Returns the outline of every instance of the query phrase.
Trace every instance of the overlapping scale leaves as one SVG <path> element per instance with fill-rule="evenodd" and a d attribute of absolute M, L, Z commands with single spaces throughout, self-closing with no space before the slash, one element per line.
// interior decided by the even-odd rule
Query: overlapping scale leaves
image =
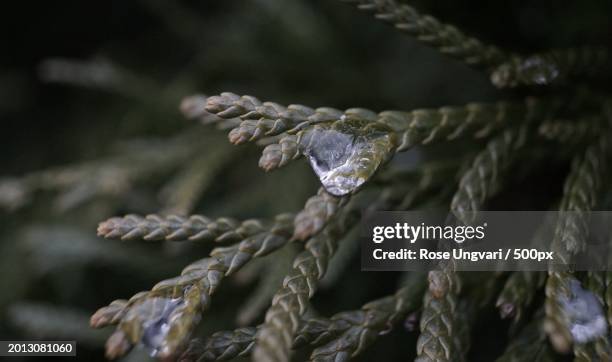
<path fill-rule="evenodd" d="M 209 307 L 212 295 L 225 277 L 234 273 L 253 258 L 264 256 L 281 247 L 288 241 L 292 234 L 294 216 L 290 214 L 281 214 L 261 228 L 251 229 L 249 235 L 243 234 L 244 239 L 232 246 L 215 248 L 208 257 L 192 263 L 183 270 L 180 276 L 159 282 L 149 291 L 136 294 L 128 301 L 119 300 L 97 311 L 91 318 L 91 326 L 102 327 L 109 324 L 118 324 L 117 332 L 107 341 L 107 355 L 112 358 L 122 355 L 133 345 L 141 344 L 149 348 L 154 355 L 164 358 L 174 356 L 188 340 L 204 311 Z M 117 218 L 112 221 L 117 224 Z"/>
<path fill-rule="evenodd" d="M 589 272 L 582 282 L 572 271 L 543 273 L 514 272 L 507 277 L 493 273 L 469 288 L 464 288 L 465 277 L 446 264 L 427 275 L 412 272 L 392 295 L 371 301 L 357 310 L 337 313 L 330 317 L 310 316 L 310 301 L 333 258 L 338 242 L 355 224 L 359 193 L 398 152 L 468 136 L 487 140 L 486 146 L 473 156 L 457 158 L 441 180 L 426 177 L 427 167 L 417 171 L 416 183 L 380 177 L 377 197 L 368 200 L 369 207 L 400 208 L 414 207 L 425 193 L 435 207 L 442 203 L 464 222 L 468 211 L 477 212 L 504 186 L 505 177 L 515 170 L 516 160 L 542 141 L 556 141 L 556 146 L 589 147 L 582 157 L 576 157 L 564 187 L 561 210 L 581 212 L 578 217 L 558 222 L 554 244 L 567 260 L 583 248 L 588 214 L 602 197 L 609 160 L 610 97 L 593 93 L 581 98 L 567 92 L 501 100 L 488 103 L 474 102 L 459 106 L 375 112 L 364 108 L 339 109 L 262 101 L 252 96 L 225 92 L 214 96 L 196 95 L 185 98 L 179 108 L 186 117 L 228 131 L 229 141 L 236 145 L 252 142 L 264 147 L 258 166 L 267 171 L 278 169 L 303 156 L 323 185 L 297 214 L 282 214 L 270 221 L 223 218 L 212 219 L 201 215 L 129 215 L 100 223 L 97 233 L 108 239 L 160 241 L 209 241 L 235 243 L 213 249 L 209 256 L 187 266 L 179 276 L 159 282 L 150 290 L 135 294 L 128 300 L 115 300 L 91 317 L 91 326 L 118 325 L 106 344 L 107 357 L 114 358 L 126 354 L 135 344 L 147 347 L 156 358 L 189 361 L 221 361 L 252 354 L 256 361 L 289 362 L 293 348 L 312 345 L 311 361 L 343 361 L 356 356 L 411 312 L 412 324 L 418 318 L 420 333 L 416 345 L 417 361 L 465 361 L 469 347 L 470 328 L 482 305 L 496 299 L 503 317 L 514 317 L 513 329 L 520 329 L 499 360 L 512 361 L 521 355 L 544 361 L 550 356 L 550 348 L 538 349 L 548 335 L 556 351 L 573 351 L 578 362 L 609 358 L 610 342 L 605 338 L 611 318 L 612 276 Z M 396 0 L 343 0 L 387 23 L 427 45 L 466 64 L 483 69 L 496 87 L 565 85 L 574 78 L 599 74 L 610 61 L 607 48 L 585 47 L 522 55 L 514 54 L 484 42 Z M 291 241 L 302 249 L 293 260 L 293 266 L 273 294 L 263 324 L 214 333 L 205 342 L 191 336 L 221 282 L 255 258 L 269 254 Z M 522 324 L 545 284 L 545 301 L 529 325 Z M 460 167 L 470 157 L 470 167 Z"/>

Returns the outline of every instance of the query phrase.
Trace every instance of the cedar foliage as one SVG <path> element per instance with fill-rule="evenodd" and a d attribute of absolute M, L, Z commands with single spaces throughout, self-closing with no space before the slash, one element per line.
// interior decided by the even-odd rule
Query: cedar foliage
<path fill-rule="evenodd" d="M 609 20 L 601 16 L 611 9 L 608 3 L 568 5 L 549 16 L 543 4 L 488 5 L 479 1 L 431 3 L 389 0 L 263 1 L 225 4 L 147 1 L 120 8 L 139 17 L 118 19 L 147 28 L 118 35 L 121 40 L 89 49 L 90 58 L 45 55 L 36 65 L 38 78 L 61 93 L 59 105 L 49 105 L 32 95 L 19 68 L 3 72 L 7 81 L 0 112 L 20 121 L 32 116 L 53 120 L 63 119 L 71 134 L 61 133 L 62 152 L 40 155 L 41 145 L 26 150 L 19 142 L 25 132 L 6 142 L 13 152 L 25 152 L 27 161 L 7 161 L 12 175 L 0 178 L 0 205 L 3 209 L 3 290 L 11 290 L 0 302 L 9 317 L 0 327 L 3 335 L 36 338 L 75 338 L 90 359 L 112 358 L 145 359 L 141 345 L 154 346 L 156 359 L 203 361 L 250 357 L 257 361 L 329 361 L 415 358 L 419 361 L 484 360 L 558 360 L 571 351 L 577 361 L 609 360 L 610 345 L 605 337 L 588 344 L 574 344 L 559 311 L 559 299 L 576 279 L 595 294 L 610 314 L 610 275 L 553 273 L 456 273 L 449 268 L 429 273 L 360 273 L 355 231 L 362 210 L 403 210 L 446 206 L 460 218 L 467 211 L 516 208 L 585 211 L 609 207 L 610 124 L 612 113 L 609 85 Z M 306 161 L 319 156 L 327 136 L 340 133 L 362 145 L 359 161 L 331 175 L 355 182 L 335 188 L 318 181 Z M 557 225 L 554 246 L 569 259 L 582 243 L 581 219 Z M 117 326 L 97 331 L 85 326 L 88 312 L 108 302 L 90 317 L 91 327 Z M 94 239 L 92 230 L 98 221 L 98 236 L 125 241 Z M 27 267 L 16 265 L 15 259 L 26 256 Z M 483 325 L 495 331 L 494 339 L 481 330 Z M 33 139 L 54 138 L 42 130 Z M 11 105 L 18 99 L 27 112 Z M 160 45 L 147 43 L 147 39 L 160 39 Z"/>

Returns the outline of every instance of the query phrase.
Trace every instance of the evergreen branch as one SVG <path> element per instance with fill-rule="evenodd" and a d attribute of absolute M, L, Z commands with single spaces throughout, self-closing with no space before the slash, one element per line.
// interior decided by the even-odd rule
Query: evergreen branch
<path fill-rule="evenodd" d="M 428 144 L 444 140 L 453 140 L 465 136 L 472 136 L 478 138 L 486 137 L 496 130 L 511 125 L 545 120 L 553 117 L 559 112 L 563 104 L 560 99 L 546 99 L 528 98 L 523 102 L 470 103 L 464 106 L 449 106 L 436 109 L 420 109 L 409 112 L 389 111 L 380 113 L 377 122 L 385 124 L 398 134 L 398 144 L 397 151 L 404 151 L 417 145 Z"/>
<path fill-rule="evenodd" d="M 230 331 L 220 331 L 213 334 L 203 342 L 198 339 L 191 340 L 184 353 L 178 359 L 179 362 L 225 361 L 240 357 L 248 356 L 251 352 L 255 343 L 255 338 L 258 328 L 256 327 L 243 327 Z"/>
<path fill-rule="evenodd" d="M 327 342 L 340 335 L 350 328 L 353 324 L 353 321 L 347 318 L 350 313 L 349 311 L 346 317 L 343 312 L 340 312 L 330 318 L 325 318 L 321 317 L 317 318 L 310 318 L 302 321 L 294 340 L 293 349 L 297 349 L 307 345 L 317 346 Z"/>
<path fill-rule="evenodd" d="M 411 292 L 415 296 L 421 295 L 422 286 L 416 285 L 409 280 L 405 287 L 398 291 L 394 296 L 385 298 L 366 304 L 361 310 L 341 313 L 335 315 L 329 319 L 321 318 L 315 318 L 300 322 L 300 326 L 294 339 L 293 348 L 298 348 L 306 344 L 319 345 L 329 342 L 330 344 L 319 352 L 322 357 L 326 353 L 332 353 L 333 345 L 343 346 L 350 350 L 357 350 L 362 351 L 373 339 L 377 333 L 371 332 L 371 328 L 384 330 L 391 326 L 390 319 L 396 320 L 407 313 L 406 309 L 409 305 L 404 302 L 397 302 L 393 304 L 391 298 L 404 298 Z M 196 340 L 191 343 L 184 357 L 184 361 L 216 361 L 227 360 L 240 356 L 245 356 L 252 351 L 253 344 L 252 339 L 244 338 L 246 329 L 241 328 L 235 331 L 220 332 L 213 334 L 204 344 Z M 452 171 L 456 168 L 445 164 L 426 167 L 410 174 L 416 178 L 408 183 L 409 188 L 423 191 L 433 188 L 440 182 L 444 182 L 445 178 L 434 176 L 447 174 L 449 166 Z M 397 309 L 395 315 L 382 313 L 385 308 L 394 305 Z M 399 202 L 395 198 L 386 202 L 378 202 L 374 205 L 395 205 Z M 398 180 L 395 174 L 389 177 L 389 183 L 398 183 L 404 185 L 404 181 Z M 366 337 L 367 344 L 363 344 L 358 337 L 362 335 Z M 256 328 L 251 326 L 249 334 L 255 336 Z M 372 312 L 368 311 L 371 303 L 374 307 Z M 410 273 L 414 279 L 416 273 Z M 330 341 L 336 337 L 335 343 Z M 383 180 L 386 175 L 381 175 Z"/>
<path fill-rule="evenodd" d="M 116 357 L 128 351 L 130 346 L 137 343 L 150 334 L 156 337 L 147 342 L 152 344 L 160 358 L 167 358 L 173 355 L 188 339 L 204 311 L 209 307 L 212 295 L 216 290 L 223 278 L 232 274 L 253 258 L 266 255 L 286 244 L 292 232 L 293 215 L 279 215 L 270 228 L 251 236 L 232 246 L 214 249 L 208 257 L 192 263 L 184 269 L 180 276 L 160 282 L 149 291 L 138 293 L 120 308 L 112 304 L 96 312 L 92 318 L 92 326 L 99 327 L 106 325 L 101 321 L 118 322 L 118 329 L 107 342 L 107 356 Z M 149 329 L 160 323 L 166 323 L 168 328 L 161 330 Z M 109 317 L 109 308 L 115 311 L 115 316 Z"/>
<path fill-rule="evenodd" d="M 390 329 L 410 312 L 416 310 L 420 304 L 420 298 L 426 286 L 424 274 L 414 272 L 400 289 L 393 295 L 370 302 L 364 305 L 360 310 L 336 314 L 332 317 L 330 326 L 326 330 L 328 336 L 338 335 L 335 339 L 313 351 L 310 358 L 311 361 L 340 361 L 355 357 L 362 352 L 369 346 L 382 334 Z M 340 335 L 338 332 L 337 325 L 348 326 Z"/>
<path fill-rule="evenodd" d="M 215 332 L 203 342 L 199 339 L 194 339 L 190 341 L 185 351 L 178 359 L 181 362 L 227 361 L 239 357 L 245 357 L 251 354 L 255 343 L 255 339 L 258 331 L 262 326 L 254 327 L 244 327 L 229 331 L 223 331 Z M 302 325 L 295 337 L 293 345 L 296 348 L 309 343 L 316 344 L 321 340 L 326 340 L 342 332 L 349 328 L 349 324 L 343 319 L 339 319 L 334 323 L 329 319 L 315 318 L 302 321 Z"/>
<path fill-rule="evenodd" d="M 468 221 L 469 213 L 480 210 L 487 197 L 492 195 L 500 180 L 500 174 L 505 173 L 512 163 L 517 154 L 516 151 L 525 145 L 527 128 L 522 127 L 519 129 L 513 129 L 507 130 L 490 141 L 482 152 L 477 155 L 473 162 L 472 166 L 463 176 L 460 181 L 458 190 L 455 194 L 451 203 L 451 209 L 455 215 L 457 217 L 464 222 Z"/>
<path fill-rule="evenodd" d="M 337 197 L 326 192 L 324 188 L 320 188 L 317 194 L 308 199 L 303 210 L 296 215 L 294 223 L 294 232 L 293 239 L 304 241 L 320 232 L 335 215 L 342 206 L 348 201 L 348 197 Z"/>
<path fill-rule="evenodd" d="M 473 103 L 463 107 L 443 107 L 439 109 L 421 109 L 410 112 L 386 111 L 379 114 L 366 109 L 356 108 L 348 109 L 338 117 L 315 112 L 318 116 L 308 119 L 296 117 L 291 130 L 286 127 L 276 128 L 283 134 L 277 142 L 270 144 L 265 148 L 259 163 L 264 170 L 271 170 L 282 166 L 303 154 L 307 155 L 313 167 L 321 179 L 327 191 L 339 196 L 354 192 L 372 176 L 379 166 L 389 159 L 393 150 L 402 151 L 418 144 L 426 144 L 443 139 L 451 140 L 466 134 L 472 134 L 477 137 L 483 137 L 509 122 L 528 122 L 537 119 L 546 119 L 558 112 L 561 104 L 559 100 L 541 100 L 530 98 L 522 103 L 500 102 L 492 104 L 479 104 Z M 212 112 L 221 117 L 246 117 L 254 112 L 259 103 L 254 97 L 225 93 L 200 102 L 207 112 Z M 346 167 L 346 163 L 341 165 L 335 165 L 340 161 L 326 158 L 325 149 L 338 142 L 348 142 L 349 138 L 356 145 L 342 154 L 343 158 L 355 159 L 352 167 Z M 271 133 L 257 133 L 268 137 Z M 260 111 L 257 115 L 265 114 Z"/>
<path fill-rule="evenodd" d="M 265 322 L 257 335 L 257 344 L 254 350 L 254 359 L 264 361 L 289 361 L 290 350 L 294 336 L 297 331 L 300 316 L 306 311 L 308 300 L 314 293 L 317 281 L 322 278 L 328 263 L 336 248 L 335 239 L 324 233 L 314 238 L 306 244 L 306 250 L 295 259 L 294 272 L 289 274 L 285 279 L 282 287 L 273 298 L 272 305 L 267 312 Z"/>
<path fill-rule="evenodd" d="M 601 134 L 605 129 L 605 120 L 600 116 L 588 116 L 573 120 L 562 120 L 546 121 L 539 125 L 538 133 L 544 138 L 564 143 L 577 143 L 587 141 L 591 141 Z"/>
<path fill-rule="evenodd" d="M 277 135 L 287 131 L 303 123 L 330 121 L 341 119 L 343 115 L 341 111 L 328 107 L 324 107 L 315 109 L 301 105 L 293 105 L 285 106 L 272 102 L 263 102 L 252 96 L 241 96 L 228 92 L 224 92 L 219 95 L 209 97 L 205 99 L 199 98 L 198 102 L 188 101 L 184 108 L 184 113 L 192 118 L 197 114 L 205 112 L 215 115 L 222 119 L 241 119 L 241 123 L 231 130 L 228 135 L 231 143 L 238 144 L 255 141 L 265 137 Z"/>
<path fill-rule="evenodd" d="M 337 240 L 355 221 L 354 215 L 349 210 L 340 221 L 340 219 L 327 227 L 324 231 L 308 241 L 303 252 L 294 260 L 294 269 L 285 279 L 282 286 L 273 298 L 271 307 L 267 311 L 264 323 L 257 335 L 257 343 L 253 352 L 254 359 L 264 361 L 289 361 L 290 351 L 294 338 L 299 326 L 299 321 L 309 304 L 309 299 L 314 295 L 318 282 L 324 275 L 330 260 L 336 249 Z"/>
<path fill-rule="evenodd" d="M 394 132 L 398 140 L 397 151 L 404 151 L 419 144 L 429 144 L 443 140 L 452 140 L 467 135 L 472 135 L 479 138 L 487 136 L 493 131 L 512 124 L 528 123 L 538 120 L 545 120 L 555 117 L 562 108 L 567 100 L 559 99 L 549 99 L 527 98 L 522 102 L 470 103 L 463 106 L 448 106 L 435 109 L 417 109 L 409 112 L 401 111 L 384 111 L 377 114 L 372 111 L 363 109 L 350 109 L 346 111 L 344 120 L 349 120 L 381 124 Z M 297 158 L 300 154 L 299 145 L 312 123 L 307 123 L 301 127 L 297 127 L 291 130 L 292 135 L 283 136 L 276 146 L 269 145 L 270 150 L 266 152 L 260 161 L 260 166 L 266 169 L 276 168 L 278 163 L 286 164 L 289 160 Z M 275 162 L 267 160 L 280 160 Z"/>
<path fill-rule="evenodd" d="M 230 130 L 238 126 L 242 121 L 238 118 L 223 118 L 207 111 L 206 108 L 208 98 L 205 95 L 197 94 L 191 96 L 185 97 L 181 102 L 179 109 L 185 118 L 198 121 L 205 125 L 214 124 L 220 129 L 225 130 Z"/>
<path fill-rule="evenodd" d="M 137 240 L 141 239 L 149 241 L 157 240 L 180 241 L 184 240 L 199 241 L 214 241 L 219 242 L 238 241 L 265 231 L 270 226 L 261 220 L 252 219 L 240 222 L 230 218 L 220 218 L 213 220 L 201 215 L 193 215 L 186 217 L 175 215 L 171 215 L 163 217 L 158 215 L 148 215 L 144 217 L 134 214 L 121 217 L 113 217 L 99 224 L 98 229 L 98 235 L 108 239 Z M 285 218 L 285 214 L 280 217 Z"/>
<path fill-rule="evenodd" d="M 431 361 L 442 362 L 449 361 L 458 355 L 460 361 L 467 352 L 468 337 L 457 334 L 460 325 L 468 329 L 469 318 L 465 315 L 459 317 L 457 313 L 458 295 L 461 289 L 461 281 L 454 269 L 453 261 L 446 263 L 441 263 L 438 270 L 431 270 L 428 275 L 428 288 L 424 295 L 423 308 L 420 321 L 420 334 L 417 340 L 417 362 L 426 362 Z M 441 249 L 447 249 L 448 245 L 440 244 Z M 457 213 L 452 204 L 451 211 Z M 468 334 L 467 330 L 462 333 Z"/>
<path fill-rule="evenodd" d="M 457 327 L 456 318 L 457 296 L 461 287 L 459 279 L 456 273 L 447 267 L 443 267 L 443 270 L 429 272 L 429 287 L 425 294 L 423 304 L 423 309 L 420 322 L 420 327 L 421 333 L 418 338 L 417 343 L 417 357 L 414 361 L 423 362 L 433 361 L 440 362 L 450 361 L 455 354 L 454 347 L 457 343 L 456 339 L 457 337 L 456 331 Z"/>
<path fill-rule="evenodd" d="M 568 217 L 560 218 L 555 232 L 558 240 L 552 244 L 561 248 L 571 255 L 583 250 L 588 233 L 588 219 L 590 211 L 594 208 L 609 178 L 609 161 L 611 157 L 610 140 L 609 134 L 605 133 L 589 147 L 582 158 L 576 158 L 572 164 L 572 168 L 564 184 L 564 195 L 560 206 L 561 210 L 573 212 Z M 566 253 L 561 252 L 562 256 Z"/>
<path fill-rule="evenodd" d="M 380 333 L 389 329 L 411 311 L 416 309 L 420 303 L 419 299 L 425 287 L 425 279 L 421 273 L 411 273 L 410 277 L 394 295 L 378 299 L 368 303 L 358 310 L 338 313 L 330 318 L 314 318 L 302 320 L 293 342 L 293 349 L 299 348 L 307 344 L 318 345 L 329 342 L 326 346 L 315 349 L 311 357 L 312 361 L 324 358 L 334 358 L 338 354 L 356 356 L 374 341 Z M 179 360 L 183 362 L 208 361 L 224 361 L 239 357 L 247 356 L 251 352 L 259 326 L 240 328 L 233 331 L 216 332 L 203 343 L 198 340 L 193 340 Z"/>
<path fill-rule="evenodd" d="M 606 178 L 608 162 L 610 158 L 609 135 L 604 134 L 584 152 L 584 156 L 575 158 L 564 186 L 564 194 L 559 209 L 573 213 L 567 217 L 561 217 L 557 222 L 551 248 L 563 263 L 569 264 L 573 255 L 583 249 L 588 232 L 587 224 L 590 211 L 593 209 Z M 556 350 L 561 351 L 569 351 L 572 343 L 572 339 L 564 315 L 560 300 L 571 296 L 571 282 L 576 279 L 568 272 L 550 271 L 548 277 L 545 290 L 546 297 L 545 304 L 546 319 L 544 324 L 545 330 Z"/>
<path fill-rule="evenodd" d="M 307 243 L 307 250 L 300 256 L 296 260 L 294 275 L 285 278 L 284 287 L 275 298 L 277 305 L 288 305 L 293 301 L 293 305 L 298 307 L 306 305 L 308 292 L 313 292 L 314 278 L 320 278 L 324 270 L 325 261 L 330 257 L 330 247 L 335 237 L 329 236 L 330 230 Z M 211 253 L 211 257 L 200 262 L 203 270 L 206 263 L 211 265 L 206 270 L 212 269 L 213 274 L 208 275 L 205 279 L 213 281 L 217 286 L 223 276 L 223 272 L 228 266 L 229 260 L 237 260 L 241 263 L 247 262 L 251 255 L 239 255 L 236 246 L 225 248 L 217 248 Z M 150 292 L 144 292 L 136 295 L 128 302 L 122 301 L 114 303 L 110 306 L 100 310 L 96 315 L 105 317 L 92 318 L 92 325 L 103 326 L 100 320 L 111 322 L 120 322 L 120 327 L 124 318 L 133 306 L 142 304 L 146 299 L 151 297 Z M 138 340 L 133 336 L 136 332 L 127 328 L 121 328 L 110 341 L 108 346 L 109 354 L 122 352 L 126 352 L 126 348 L 117 348 Z M 159 284 L 152 291 L 162 290 L 166 290 L 176 284 L 173 279 Z M 202 272 L 197 275 L 192 276 L 185 282 L 179 282 L 180 286 L 189 284 L 193 278 L 201 279 Z M 191 275 L 191 267 L 187 267 L 183 273 L 187 276 Z M 184 339 L 192 327 L 190 324 L 182 335 Z M 180 343 L 176 343 L 167 350 L 175 350 Z M 350 216 L 350 210 L 343 211 L 344 217 Z M 342 229 L 347 227 L 351 222 L 344 221 Z M 231 265 L 225 274 L 233 273 Z M 205 293 L 203 299 L 206 303 L 210 303 Z M 208 306 L 203 301 L 203 306 L 199 309 L 203 310 Z M 112 311 L 116 313 L 112 316 L 107 316 Z M 198 320 L 199 316 L 192 316 L 194 320 Z M 222 254 L 226 257 L 219 258 Z M 177 292 L 175 287 L 172 292 Z M 292 294 L 294 289 L 296 294 Z M 233 269 L 238 268 L 241 264 Z"/>
<path fill-rule="evenodd" d="M 424 295 L 423 310 L 420 321 L 420 327 L 421 333 L 417 341 L 417 357 L 415 361 L 421 362 L 434 361 L 465 361 L 469 347 L 469 327 L 475 315 L 476 309 L 475 303 L 464 302 L 458 307 L 458 296 L 463 286 L 458 274 L 454 270 L 455 266 L 452 261 L 447 263 L 441 263 L 439 270 L 430 271 L 428 278 L 428 289 Z M 490 282 L 479 286 L 476 291 L 475 300 L 480 300 L 486 304 L 493 296 L 496 275 Z M 451 205 L 451 212 L 458 214 L 458 210 Z M 441 243 L 440 248 L 448 250 L 448 245 Z M 465 217 L 460 217 L 461 222 L 466 223 Z"/>
<path fill-rule="evenodd" d="M 399 30 L 413 37 L 418 41 L 434 48 L 443 54 L 457 59 L 471 66 L 487 68 L 495 67 L 507 59 L 507 55 L 501 50 L 493 46 L 483 44 L 480 40 L 466 35 L 452 25 L 441 23 L 431 16 L 421 14 L 412 7 L 394 0 L 340 0 L 351 4 L 362 10 L 374 13 L 376 18 L 391 24 Z"/>
<path fill-rule="evenodd" d="M 523 57 L 515 56 L 497 67 L 491 74 L 491 83 L 500 88 L 505 88 L 521 86 L 551 85 L 566 82 L 572 78 L 582 76 L 593 76 L 604 70 L 609 61 L 609 51 L 602 47 L 583 47 L 560 50 L 554 50 L 543 53 Z"/>
<path fill-rule="evenodd" d="M 546 99 L 528 98 L 522 102 L 470 103 L 464 106 L 448 106 L 435 109 L 419 109 L 407 112 L 403 111 L 385 111 L 378 113 L 364 108 L 351 108 L 342 112 L 327 107 L 319 108 L 309 113 L 305 111 L 296 114 L 309 114 L 309 117 L 297 116 L 292 113 L 283 116 L 289 121 L 274 123 L 268 127 L 260 125 L 247 133 L 246 128 L 235 128 L 230 134 L 231 142 L 238 143 L 257 140 L 263 137 L 281 134 L 280 140 L 266 146 L 258 165 L 268 171 L 282 166 L 302 155 L 299 146 L 303 138 L 314 124 L 354 121 L 381 124 L 391 129 L 398 137 L 397 151 L 404 151 L 416 145 L 433 143 L 435 141 L 455 139 L 465 135 L 472 135 L 476 137 L 485 137 L 495 130 L 508 125 L 552 118 L 558 113 L 564 102 L 562 99 Z M 243 117 L 252 122 L 249 117 L 261 117 L 266 120 L 274 120 L 279 114 L 255 110 L 261 102 L 251 96 L 240 96 L 230 93 L 223 94 L 202 100 L 202 96 L 194 96 L 184 99 L 184 113 L 190 118 L 197 118 L 203 113 L 208 115 L 212 114 L 218 117 Z"/>

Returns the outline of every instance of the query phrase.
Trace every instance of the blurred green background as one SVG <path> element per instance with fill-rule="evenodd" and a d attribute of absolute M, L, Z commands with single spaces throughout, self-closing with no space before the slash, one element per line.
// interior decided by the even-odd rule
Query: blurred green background
<path fill-rule="evenodd" d="M 131 243 L 103 240 L 94 236 L 97 223 L 116 214 L 187 210 L 211 216 L 265 217 L 284 211 L 298 211 L 319 184 L 303 161 L 267 175 L 257 167 L 257 146 L 229 146 L 224 133 L 186 120 L 177 112 L 181 98 L 195 93 L 216 94 L 225 91 L 253 95 L 262 100 L 339 108 L 408 109 L 497 99 L 502 95 L 490 85 L 486 76 L 419 44 L 382 23 L 335 0 L 165 1 L 161 0 L 113 1 L 10 2 L 4 5 L 0 15 L 3 41 L 0 46 L 0 145 L 0 339 L 77 339 L 79 360 L 103 360 L 103 343 L 109 331 L 91 331 L 87 326 L 89 314 L 116 298 L 126 298 L 162 279 L 178 274 L 184 265 L 208 253 L 210 245 Z M 453 1 L 411 1 L 416 8 L 454 24 L 484 40 L 519 52 L 587 44 L 612 44 L 612 1 L 599 0 L 561 3 L 553 1 Z M 393 292 L 395 276 L 390 273 L 361 273 L 355 259 L 338 279 L 343 288 L 324 288 L 313 302 L 324 315 L 356 307 L 369 300 Z M 236 314 L 257 284 L 258 268 L 271 268 L 262 263 L 230 280 L 213 299 L 213 307 L 203 320 L 201 334 L 236 327 Z M 415 334 L 399 328 L 389 338 L 381 339 L 361 360 L 375 360 L 377 351 L 384 351 L 389 361 L 413 356 Z M 173 192 L 194 169 L 200 176 L 196 194 L 181 195 Z M 493 352 L 504 346 L 487 335 L 494 326 L 475 328 Z M 138 350 L 125 359 L 132 361 L 148 360 L 146 354 Z"/>

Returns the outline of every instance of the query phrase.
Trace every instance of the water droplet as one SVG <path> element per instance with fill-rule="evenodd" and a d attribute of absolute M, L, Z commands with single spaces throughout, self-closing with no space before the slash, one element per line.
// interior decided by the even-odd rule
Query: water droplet
<path fill-rule="evenodd" d="M 142 330 L 141 345 L 148 349 L 152 357 L 156 356 L 162 348 L 170 328 L 169 320 L 172 313 L 180 306 L 184 303 L 182 298 L 173 298 L 155 297 L 146 299 L 144 302 L 133 308 L 130 312 L 139 315 L 142 322 Z"/>
<path fill-rule="evenodd" d="M 581 344 L 586 343 L 604 335 L 607 331 L 607 324 L 604 315 L 602 306 L 596 296 L 591 292 L 582 288 L 579 281 L 575 280 L 570 280 L 571 296 L 559 298 L 562 306 L 567 319 L 568 319 L 570 332 L 575 342 Z"/>
<path fill-rule="evenodd" d="M 353 192 L 366 182 L 387 159 L 394 147 L 395 137 L 384 126 L 365 121 L 344 119 L 333 123 L 319 124 L 305 130 L 299 144 L 300 152 L 307 157 L 314 171 L 327 191 L 336 196 L 342 196 Z"/>
<path fill-rule="evenodd" d="M 539 57 L 533 57 L 525 60 L 521 67 L 521 72 L 528 74 L 531 73 L 531 77 L 536 84 L 540 85 L 544 85 L 549 84 L 556 80 L 559 76 L 559 71 L 556 65 L 550 62 Z"/>

